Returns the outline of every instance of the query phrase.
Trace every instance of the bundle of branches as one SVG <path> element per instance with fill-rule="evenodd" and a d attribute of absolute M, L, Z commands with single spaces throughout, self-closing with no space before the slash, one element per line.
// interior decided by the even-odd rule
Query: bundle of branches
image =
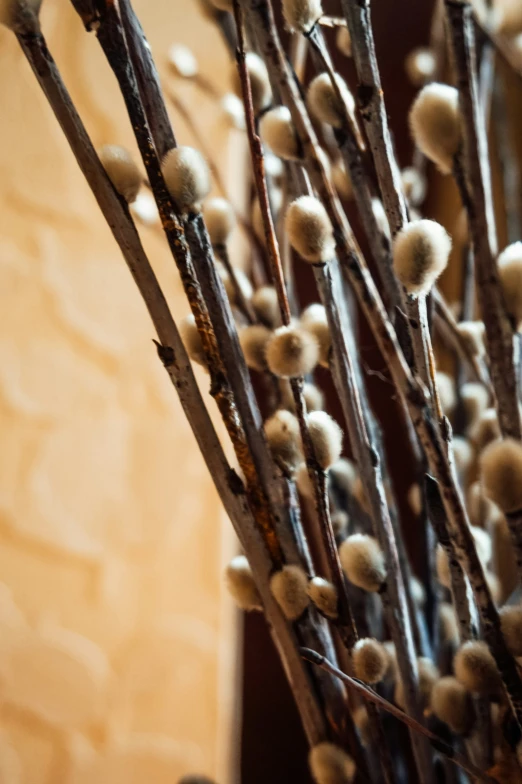
<path fill-rule="evenodd" d="M 275 22 L 272 0 L 214 0 L 204 5 L 235 57 L 236 98 L 227 97 L 228 110 L 249 141 L 250 154 L 251 218 L 238 217 L 251 251 L 247 274 L 234 263 L 228 242 L 237 217 L 228 198 L 207 198 L 213 180 L 224 191 L 216 166 L 195 148 L 177 145 L 156 66 L 130 0 L 71 0 L 87 31 L 94 33 L 118 82 L 146 172 L 145 180 L 128 152 L 116 145 L 95 151 L 39 28 L 39 0 L 2 0 L 1 21 L 13 30 L 119 245 L 157 331 L 157 352 L 172 382 L 243 551 L 228 567 L 225 579 L 241 608 L 265 614 L 287 675 L 309 743 L 311 774 L 318 784 L 353 782 L 522 781 L 522 681 L 517 657 L 522 656 L 522 612 L 517 585 L 522 574 L 522 451 L 519 391 L 522 308 L 522 244 L 519 239 L 518 166 L 506 133 L 497 135 L 498 150 L 492 150 L 487 131 L 493 112 L 510 115 L 497 64 L 520 75 L 521 6 L 504 0 L 491 8 L 456 0 L 435 3 L 431 47 L 411 53 L 406 70 L 420 91 L 409 113 L 416 150 L 412 164 L 401 172 L 397 163 L 375 51 L 369 0 L 341 0 L 336 17 L 324 16 L 320 0 L 282 0 L 283 24 Z M 381 397 L 397 400 L 415 469 L 409 498 L 422 533 L 422 567 L 414 577 L 393 490 L 398 459 L 371 407 L 357 330 L 359 313 L 371 331 L 385 367 Z M 442 225 L 421 216 L 430 162 L 458 184 L 463 211 L 457 230 L 462 253 L 462 301 L 448 305 L 436 284 L 450 257 L 452 239 Z M 149 218 L 152 198 L 192 313 L 177 324 L 141 243 L 136 223 Z M 492 200 L 490 161 L 493 153 L 504 160 L 504 179 L 511 244 L 499 254 Z M 226 457 L 194 375 L 192 361 L 203 366 L 235 456 L 234 466 Z M 215 96 L 217 90 L 200 75 L 191 53 L 177 46 L 170 55 L 176 74 Z M 329 46 L 333 39 L 344 56 L 353 58 L 358 83 L 353 91 L 334 68 Z M 325 398 L 316 381 L 329 373 L 342 411 L 341 427 L 325 410 Z M 318 301 L 301 309 L 295 280 L 312 271 Z M 171 78 L 164 92 L 177 111 L 192 119 Z M 441 351 L 453 357 L 454 376 L 437 369 Z M 353 199 L 360 236 L 355 236 L 344 207 Z M 196 146 L 204 143 L 193 122 Z"/>

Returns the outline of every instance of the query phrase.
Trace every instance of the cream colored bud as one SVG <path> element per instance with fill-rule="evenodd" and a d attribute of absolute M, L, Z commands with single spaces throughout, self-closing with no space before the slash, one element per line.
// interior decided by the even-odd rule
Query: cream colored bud
<path fill-rule="evenodd" d="M 164 156 L 162 163 L 162 171 L 168 191 L 174 200 L 178 209 L 182 213 L 199 210 L 201 201 L 205 198 L 210 189 L 210 175 L 207 163 L 202 155 L 195 148 L 183 146 L 172 149 Z"/>
<path fill-rule="evenodd" d="M 131 155 L 125 148 L 117 145 L 105 145 L 100 149 L 99 154 L 100 160 L 104 168 L 116 191 L 129 203 L 134 202 L 140 189 L 142 181 L 142 177 L 138 167 Z"/>
<path fill-rule="evenodd" d="M 510 651 L 515 657 L 522 657 L 522 606 L 518 605 L 504 606 L 500 611 L 501 626 L 503 635 L 506 643 Z"/>
<path fill-rule="evenodd" d="M 272 328 L 279 326 L 281 322 L 281 316 L 276 289 L 270 286 L 264 286 L 257 289 L 252 296 L 251 303 L 258 319 L 265 325 Z"/>
<path fill-rule="evenodd" d="M 315 77 L 309 86 L 307 94 L 307 102 L 310 112 L 318 121 L 323 122 L 336 128 L 341 128 L 345 122 L 345 115 L 353 117 L 355 109 L 355 102 L 353 96 L 344 80 L 339 74 L 335 74 L 335 79 L 337 83 L 342 100 L 340 101 L 329 74 L 325 72 Z"/>
<path fill-rule="evenodd" d="M 366 683 L 375 684 L 383 679 L 388 666 L 388 659 L 386 650 L 381 643 L 372 638 L 364 638 L 357 641 L 352 651 L 352 660 L 355 677 Z"/>
<path fill-rule="evenodd" d="M 240 344 L 248 367 L 262 373 L 267 370 L 266 355 L 266 349 L 272 335 L 272 331 L 261 325 L 248 325 L 239 331 L 239 336 Z"/>
<path fill-rule="evenodd" d="M 416 168 L 412 166 L 402 170 L 401 175 L 402 184 L 404 193 L 410 205 L 415 206 L 421 205 L 426 196 L 427 184 L 425 176 Z"/>
<path fill-rule="evenodd" d="M 355 482 L 358 477 L 356 468 L 353 462 L 345 458 L 341 458 L 331 466 L 329 474 L 331 482 L 342 492 L 349 496 L 352 494 Z"/>
<path fill-rule="evenodd" d="M 316 784 L 352 784 L 356 771 L 355 764 L 350 756 L 339 747 L 329 742 L 323 742 L 313 747 L 310 752 L 309 757 L 309 763 L 313 778 Z"/>
<path fill-rule="evenodd" d="M 238 96 L 233 93 L 227 93 L 222 98 L 220 103 L 224 117 L 231 129 L 243 131 L 245 130 L 245 113 L 243 101 Z"/>
<path fill-rule="evenodd" d="M 508 246 L 499 256 L 497 262 L 499 275 L 504 295 L 505 304 L 508 312 L 519 331 L 522 324 L 522 242 L 518 241 Z"/>
<path fill-rule="evenodd" d="M 270 581 L 270 585 L 271 591 L 287 619 L 293 621 L 300 617 L 308 606 L 310 600 L 308 594 L 308 579 L 304 571 L 301 567 L 294 565 L 286 565 L 279 571 L 273 574 Z"/>
<path fill-rule="evenodd" d="M 315 411 L 308 414 L 307 419 L 309 434 L 317 462 L 322 469 L 326 471 L 339 459 L 342 450 L 343 434 L 341 429 L 332 417 L 324 411 Z"/>
<path fill-rule="evenodd" d="M 267 346 L 266 356 L 269 368 L 274 375 L 288 378 L 303 376 L 311 372 L 315 367 L 319 358 L 319 346 L 314 336 L 302 328 L 293 326 L 284 326 L 278 328 L 273 334 Z"/>
<path fill-rule="evenodd" d="M 328 368 L 330 363 L 331 342 L 331 336 L 328 323 L 318 320 L 312 320 L 305 322 L 301 321 L 302 326 L 314 336 L 319 346 L 319 357 L 318 361 L 321 366 Z"/>
<path fill-rule="evenodd" d="M 457 329 L 466 345 L 469 352 L 473 355 L 478 357 L 482 357 L 486 354 L 485 337 L 485 324 L 481 321 L 462 321 L 457 325 Z"/>
<path fill-rule="evenodd" d="M 434 53 L 431 49 L 424 47 L 420 47 L 411 51 L 407 57 L 405 63 L 405 69 L 410 82 L 416 87 L 421 87 L 434 78 L 437 66 L 437 61 Z"/>
<path fill-rule="evenodd" d="M 294 30 L 303 33 L 309 32 L 323 14 L 321 0 L 282 0 L 283 15 L 290 30 Z"/>
<path fill-rule="evenodd" d="M 394 242 L 393 261 L 395 273 L 409 294 L 416 295 L 427 294 L 437 279 L 446 267 L 451 249 L 451 239 L 443 227 L 434 221 L 424 219 L 407 224 L 397 235 Z"/>
<path fill-rule="evenodd" d="M 415 143 L 428 159 L 434 162 L 443 174 L 448 174 L 452 171 L 454 158 L 459 148 L 461 141 L 461 133 L 458 92 L 455 88 L 445 84 L 432 83 L 425 86 L 418 95 L 410 111 L 410 126 Z"/>
<path fill-rule="evenodd" d="M 459 735 L 465 735 L 470 729 L 473 722 L 473 706 L 470 693 L 466 689 L 457 679 L 451 676 L 446 676 L 437 681 L 433 687 L 431 695 L 431 709 L 438 718 L 449 726 L 452 731 Z"/>
<path fill-rule="evenodd" d="M 209 236 L 213 245 L 222 245 L 226 243 L 236 224 L 235 214 L 233 208 L 227 200 L 222 198 L 212 198 L 205 201 L 203 207 L 203 215 Z"/>
<path fill-rule="evenodd" d="M 410 592 L 414 602 L 421 608 L 425 605 L 426 601 L 426 592 L 424 587 L 421 581 L 416 577 L 412 576 L 410 580 Z"/>
<path fill-rule="evenodd" d="M 454 379 L 448 374 L 440 371 L 437 371 L 435 375 L 437 388 L 442 409 L 444 414 L 451 415 L 455 408 L 457 400 L 457 398 Z"/>
<path fill-rule="evenodd" d="M 454 462 L 458 473 L 461 477 L 466 478 L 474 459 L 474 451 L 472 445 L 466 438 L 459 436 L 454 436 L 452 440 Z"/>
<path fill-rule="evenodd" d="M 343 199 L 348 200 L 353 198 L 353 186 L 350 177 L 342 160 L 338 158 L 332 166 L 332 177 L 333 183 L 339 195 Z"/>
<path fill-rule="evenodd" d="M 315 385 L 309 382 L 305 382 L 303 386 L 303 396 L 306 407 L 306 411 L 309 412 L 324 409 L 324 396 L 321 390 Z M 285 408 L 295 414 L 295 402 L 290 384 L 287 379 L 280 379 L 280 384 L 282 404 Z"/>
<path fill-rule="evenodd" d="M 191 360 L 197 363 L 207 370 L 208 369 L 207 362 L 199 332 L 193 315 L 189 313 L 180 323 L 180 332 L 182 340 L 188 355 Z"/>
<path fill-rule="evenodd" d="M 287 160 L 298 160 L 301 158 L 300 145 L 292 120 L 291 114 L 289 110 L 286 106 L 279 106 L 270 110 L 263 115 L 260 122 L 260 131 L 262 139 L 271 149 L 275 155 Z"/>
<path fill-rule="evenodd" d="M 484 488 L 481 481 L 475 481 L 469 485 L 466 496 L 467 508 L 470 521 L 474 526 L 487 527 L 502 517 L 502 513 L 496 504 L 495 504 L 485 495 Z"/>
<path fill-rule="evenodd" d="M 383 553 L 376 539 L 365 534 L 353 534 L 342 543 L 339 549 L 340 560 L 347 577 L 354 584 L 367 592 L 376 592 L 380 590 L 386 579 L 386 567 Z"/>
<path fill-rule="evenodd" d="M 419 680 L 419 695 L 423 709 L 426 709 L 430 703 L 432 691 L 435 684 L 440 677 L 439 671 L 435 664 L 427 657 L 419 657 L 417 660 Z M 399 679 L 397 679 L 394 697 L 396 704 L 403 708 L 405 707 L 403 682 Z"/>
<path fill-rule="evenodd" d="M 250 80 L 253 106 L 255 114 L 267 108 L 270 103 L 272 96 L 267 70 L 264 62 L 255 52 L 248 52 L 246 55 L 246 66 Z M 241 84 L 236 65 L 234 62 L 232 74 L 232 82 L 234 91 L 238 96 L 242 96 Z"/>
<path fill-rule="evenodd" d="M 348 514 L 342 510 L 338 510 L 332 513 L 331 518 L 332 528 L 335 536 L 342 539 L 346 537 L 348 529 L 349 523 L 349 519 Z"/>
<path fill-rule="evenodd" d="M 314 263 L 330 261 L 334 253 L 335 245 L 332 226 L 326 210 L 319 200 L 311 196 L 302 196 L 291 203 L 288 208 L 285 220 L 285 225 L 291 245 L 305 260 Z"/>
<path fill-rule="evenodd" d="M 485 449 L 480 458 L 480 464 L 481 476 L 486 495 L 497 504 L 504 513 L 513 513 L 522 509 L 522 444 L 516 440 L 508 438 L 501 441 L 493 442 Z"/>
<path fill-rule="evenodd" d="M 486 388 L 480 383 L 470 382 L 463 385 L 460 390 L 460 395 L 466 414 L 467 422 L 471 425 L 476 423 L 484 411 L 488 408 L 489 402 L 489 394 Z"/>
<path fill-rule="evenodd" d="M 298 420 L 291 412 L 281 409 L 268 419 L 265 424 L 265 433 L 269 447 L 273 457 L 285 472 L 293 473 L 303 459 L 302 444 Z"/>
<path fill-rule="evenodd" d="M 225 576 L 227 587 L 233 599 L 240 608 L 247 611 L 262 609 L 261 601 L 248 560 L 244 555 L 239 555 L 232 559 L 226 569 Z"/>
<path fill-rule="evenodd" d="M 199 70 L 198 63 L 192 51 L 187 46 L 177 43 L 171 46 L 168 52 L 168 61 L 170 65 L 178 75 L 184 78 L 192 78 L 198 75 Z"/>
<path fill-rule="evenodd" d="M 481 641 L 469 641 L 464 643 L 456 653 L 453 664 L 456 677 L 463 686 L 471 692 L 487 696 L 494 695 L 500 689 L 501 681 L 495 661 L 486 644 Z"/>
<path fill-rule="evenodd" d="M 445 642 L 454 644 L 458 641 L 459 635 L 459 630 L 455 610 L 452 604 L 445 602 L 441 602 L 439 609 L 439 622 L 441 639 Z"/>
<path fill-rule="evenodd" d="M 315 606 L 326 616 L 333 619 L 337 618 L 338 614 L 338 597 L 336 588 L 332 583 L 320 577 L 315 577 L 308 583 L 308 593 Z"/>
<path fill-rule="evenodd" d="M 336 38 L 336 45 L 338 49 L 344 56 L 348 57 L 352 57 L 352 50 L 351 39 L 349 31 L 346 26 L 340 26 L 337 31 Z"/>
<path fill-rule="evenodd" d="M 500 437 L 500 427 L 496 410 L 493 408 L 488 408 L 482 412 L 469 430 L 469 436 L 477 451 L 481 452 L 486 446 Z"/>

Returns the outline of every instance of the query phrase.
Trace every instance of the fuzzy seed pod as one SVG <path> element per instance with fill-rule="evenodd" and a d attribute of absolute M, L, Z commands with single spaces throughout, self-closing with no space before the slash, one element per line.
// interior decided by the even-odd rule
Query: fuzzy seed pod
<path fill-rule="evenodd" d="M 443 174 L 448 174 L 452 171 L 454 157 L 459 148 L 461 140 L 461 132 L 458 97 L 458 91 L 453 87 L 444 84 L 432 83 L 425 86 L 419 93 L 412 106 L 409 117 L 411 130 L 415 143 L 428 159 L 434 162 Z"/>
<path fill-rule="evenodd" d="M 330 480 L 335 487 L 348 496 L 352 494 L 354 485 L 357 478 L 357 471 L 353 462 L 345 458 L 341 458 L 332 465 L 329 472 Z"/>
<path fill-rule="evenodd" d="M 463 385 L 460 390 L 460 395 L 466 414 L 466 419 L 469 424 L 475 424 L 484 411 L 488 408 L 489 400 L 489 394 L 487 390 L 481 383 L 470 382 Z"/>
<path fill-rule="evenodd" d="M 210 175 L 207 163 L 202 155 L 196 149 L 186 146 L 182 146 L 170 150 L 162 160 L 162 171 L 168 191 L 174 200 L 178 209 L 182 213 L 199 210 L 201 201 L 205 198 L 210 189 Z"/>
<path fill-rule="evenodd" d="M 492 544 L 490 535 L 482 528 L 477 526 L 471 525 L 470 528 L 474 541 L 477 553 L 480 560 L 485 568 L 491 560 L 492 554 Z"/>
<path fill-rule="evenodd" d="M 412 576 L 410 580 L 410 591 L 414 602 L 421 608 L 425 605 L 426 601 L 426 592 L 424 587 L 420 580 L 416 577 Z"/>
<path fill-rule="evenodd" d="M 340 26 L 337 31 L 336 38 L 336 45 L 338 49 L 341 53 L 347 57 L 352 57 L 352 50 L 351 39 L 349 31 L 346 26 Z"/>
<path fill-rule="evenodd" d="M 351 784 L 355 776 L 356 769 L 355 764 L 350 756 L 339 747 L 329 742 L 323 742 L 313 747 L 310 752 L 309 757 L 309 763 L 313 778 L 316 784 Z"/>
<path fill-rule="evenodd" d="M 205 201 L 203 207 L 203 215 L 207 229 L 212 245 L 222 245 L 226 243 L 231 233 L 235 227 L 236 221 L 234 211 L 230 204 L 226 199 L 220 198 L 213 198 Z"/>
<path fill-rule="evenodd" d="M 404 193 L 410 205 L 414 207 L 420 205 L 425 200 L 427 185 L 425 176 L 415 167 L 407 167 L 401 171 L 401 177 Z"/>
<path fill-rule="evenodd" d="M 317 320 L 315 321 L 312 320 L 305 323 L 301 322 L 304 328 L 314 336 L 319 346 L 319 357 L 318 361 L 321 366 L 327 368 L 329 367 L 331 346 L 331 336 L 328 323 Z"/>
<path fill-rule="evenodd" d="M 488 408 L 480 414 L 477 420 L 470 429 L 469 434 L 470 438 L 478 452 L 483 451 L 487 445 L 500 438 L 501 434 L 496 410 L 493 408 Z"/>
<path fill-rule="evenodd" d="M 411 51 L 407 57 L 405 63 L 405 67 L 406 73 L 411 83 L 416 87 L 421 87 L 433 79 L 437 64 L 436 57 L 431 49 L 424 47 L 420 47 Z"/>
<path fill-rule="evenodd" d="M 309 382 L 305 382 L 303 386 L 303 396 L 307 412 L 324 409 L 324 396 L 321 390 L 316 386 Z M 289 381 L 285 379 L 280 379 L 280 384 L 282 403 L 285 408 L 295 414 L 295 402 Z"/>
<path fill-rule="evenodd" d="M 451 574 L 450 572 L 448 555 L 442 545 L 438 544 L 436 548 L 436 568 L 437 578 L 441 585 L 449 589 L 451 585 Z"/>
<path fill-rule="evenodd" d="M 485 494 L 483 485 L 479 480 L 471 484 L 468 488 L 466 496 L 467 508 L 470 521 L 473 526 L 477 526 L 485 528 L 503 518 L 502 513 L 497 505 L 492 502 Z"/>
<path fill-rule="evenodd" d="M 307 34 L 323 14 L 321 0 L 282 0 L 282 8 L 285 21 L 290 30 Z"/>
<path fill-rule="evenodd" d="M 499 604 L 502 593 L 502 586 L 499 579 L 496 574 L 490 571 L 485 570 L 485 578 L 494 603 Z"/>
<path fill-rule="evenodd" d="M 459 637 L 459 632 L 455 610 L 452 604 L 445 602 L 441 602 L 439 609 L 439 624 L 441 640 L 448 643 L 456 644 Z"/>
<path fill-rule="evenodd" d="M 246 66 L 250 80 L 254 113 L 257 114 L 267 107 L 270 103 L 272 96 L 267 70 L 264 62 L 255 52 L 248 52 L 246 55 Z M 238 96 L 242 96 L 241 84 L 238 72 L 234 62 L 232 73 L 232 82 L 234 91 Z"/>
<path fill-rule="evenodd" d="M 229 593 L 240 608 L 246 611 L 262 609 L 261 601 L 248 560 L 244 555 L 239 555 L 232 559 L 226 569 L 225 575 L 226 583 Z"/>
<path fill-rule="evenodd" d="M 522 509 L 522 445 L 513 439 L 504 439 L 504 440 L 492 443 L 485 449 L 480 458 L 480 467 L 482 480 L 487 496 L 497 504 L 504 513 L 512 513 Z"/>
<path fill-rule="evenodd" d="M 104 168 L 116 191 L 129 203 L 134 202 L 141 187 L 142 178 L 138 168 L 130 153 L 123 147 L 116 145 L 104 145 L 99 152 L 99 157 Z"/>
<path fill-rule="evenodd" d="M 348 200 L 353 198 L 353 186 L 350 177 L 342 160 L 338 159 L 332 166 L 332 177 L 333 183 L 339 195 L 343 199 Z"/>
<path fill-rule="evenodd" d="M 431 695 L 431 708 L 433 712 L 440 720 L 444 722 L 458 735 L 464 735 L 469 731 L 473 722 L 473 706 L 470 693 L 465 688 L 454 676 L 446 676 L 435 682 Z"/>
<path fill-rule="evenodd" d="M 510 651 L 514 656 L 518 657 L 522 656 L 522 606 L 518 605 L 506 606 L 500 609 L 501 626 L 503 635 L 506 643 Z"/>
<path fill-rule="evenodd" d="M 428 657 L 419 657 L 417 660 L 419 679 L 419 696 L 424 710 L 430 703 L 431 695 L 434 685 L 440 676 L 439 670 L 433 662 Z M 402 682 L 399 678 L 395 688 L 394 699 L 397 705 L 404 708 L 405 704 L 404 697 L 404 690 Z"/>
<path fill-rule="evenodd" d="M 371 203 L 373 213 L 379 229 L 385 237 L 391 240 L 391 233 L 388 220 L 382 201 L 378 198 L 372 198 Z"/>
<path fill-rule="evenodd" d="M 376 539 L 368 535 L 359 533 L 349 536 L 342 544 L 339 549 L 340 560 L 347 577 L 353 584 L 368 592 L 378 592 L 386 579 L 386 567 L 383 553 Z"/>
<path fill-rule="evenodd" d="M 299 253 L 303 259 L 312 263 L 326 262 L 333 256 L 335 246 L 332 227 L 325 208 L 319 200 L 311 196 L 302 196 L 291 203 L 288 208 L 285 220 L 285 225 L 291 245 Z"/>
<path fill-rule="evenodd" d="M 239 335 L 240 344 L 248 367 L 262 373 L 267 370 L 266 355 L 266 349 L 272 335 L 272 331 L 261 325 L 255 324 L 247 326 L 240 330 Z"/>
<path fill-rule="evenodd" d="M 443 372 L 437 371 L 436 374 L 436 383 L 439 395 L 441 406 L 444 413 L 449 416 L 454 410 L 457 400 L 455 385 L 454 379 L 448 374 Z"/>
<path fill-rule="evenodd" d="M 293 473 L 297 467 L 303 460 L 302 445 L 298 420 L 292 413 L 283 409 L 279 409 L 265 424 L 265 433 L 270 450 L 274 459 L 281 467 L 286 472 Z"/>
<path fill-rule="evenodd" d="M 327 323 L 327 318 L 326 311 L 323 305 L 319 303 L 310 303 L 303 311 L 300 317 L 301 325 L 306 328 L 308 325 L 319 322 L 325 324 Z"/>
<path fill-rule="evenodd" d="M 503 291 L 507 311 L 514 322 L 518 330 L 522 325 L 522 242 L 515 242 L 507 247 L 498 257 L 497 262 L 499 275 Z"/>
<path fill-rule="evenodd" d="M 466 477 L 474 458 L 474 451 L 470 442 L 465 438 L 461 436 L 454 436 L 452 441 L 455 466 L 459 475 L 464 478 Z"/>
<path fill-rule="evenodd" d="M 410 295 L 423 295 L 427 294 L 447 264 L 451 248 L 451 239 L 443 227 L 434 221 L 424 219 L 418 221 L 410 222 L 397 235 L 394 243 L 393 262 L 395 273 Z"/>
<path fill-rule="evenodd" d="M 307 94 L 307 102 L 310 112 L 318 121 L 323 122 L 336 128 L 341 128 L 345 121 L 345 112 L 353 118 L 355 107 L 355 102 L 353 96 L 344 80 L 339 74 L 334 74 L 343 102 L 340 101 L 329 74 L 325 72 L 315 77 L 309 86 Z"/>
<path fill-rule="evenodd" d="M 485 324 L 481 321 L 462 321 L 457 325 L 457 329 L 471 354 L 481 358 L 486 354 L 485 337 Z"/>
<path fill-rule="evenodd" d="M 130 209 L 133 215 L 144 225 L 149 226 L 159 225 L 160 221 L 158 209 L 153 196 L 149 193 L 145 192 L 140 192 L 130 206 Z"/>
<path fill-rule="evenodd" d="M 301 567 L 294 565 L 286 565 L 279 571 L 273 574 L 270 581 L 270 586 L 272 593 L 282 610 L 286 618 L 291 621 L 296 620 L 306 609 L 310 601 L 308 593 L 308 579 L 304 571 Z"/>
<path fill-rule="evenodd" d="M 372 638 L 364 638 L 357 641 L 352 651 L 352 660 L 355 677 L 366 683 L 375 684 L 382 680 L 386 672 L 388 664 L 388 659 L 386 650 L 381 643 Z"/>
<path fill-rule="evenodd" d="M 337 618 L 338 614 L 338 601 L 337 590 L 333 584 L 321 577 L 315 577 L 308 583 L 308 593 L 310 598 L 316 607 L 326 616 L 333 619 Z"/>
<path fill-rule="evenodd" d="M 42 2 L 42 0 L 0 0 L 0 24 L 1 24 L 15 31 L 22 28 L 24 17 L 27 18 L 28 14 L 38 16 Z"/>
<path fill-rule="evenodd" d="M 481 641 L 468 641 L 463 644 L 457 652 L 454 658 L 453 664 L 455 675 L 461 684 L 471 692 L 487 696 L 493 695 L 498 691 L 501 682 L 495 661 L 486 644 Z"/>
<path fill-rule="evenodd" d="M 197 328 L 194 316 L 190 314 L 180 322 L 180 332 L 182 340 L 188 355 L 191 360 L 197 363 L 207 370 L 207 363 L 200 335 Z"/>
<path fill-rule="evenodd" d="M 301 158 L 299 141 L 294 128 L 290 111 L 286 106 L 277 106 L 264 114 L 261 119 L 260 124 L 260 131 L 263 141 L 270 147 L 274 154 L 286 160 L 297 160 Z"/>
<path fill-rule="evenodd" d="M 347 513 L 341 510 L 339 510 L 331 514 L 332 528 L 335 536 L 338 538 L 344 539 L 347 534 L 349 522 L 349 518 Z"/>
<path fill-rule="evenodd" d="M 244 131 L 246 126 L 244 105 L 242 100 L 238 96 L 231 92 L 232 93 L 226 93 L 221 100 L 220 105 L 224 115 L 224 117 L 231 129 L 234 129 Z"/>
<path fill-rule="evenodd" d="M 193 78 L 198 74 L 199 70 L 198 63 L 192 51 L 184 45 L 176 43 L 171 46 L 168 52 L 168 60 L 169 64 L 174 70 L 176 74 L 184 78 Z"/>
<path fill-rule="evenodd" d="M 339 459 L 342 449 L 343 433 L 337 422 L 324 411 L 313 411 L 307 417 L 307 421 L 310 438 L 312 442 L 315 457 L 320 467 L 325 471 L 329 469 L 331 465 Z"/>
<path fill-rule="evenodd" d="M 253 293 L 251 301 L 252 306 L 258 319 L 265 325 L 272 328 L 279 326 L 281 322 L 281 318 L 276 289 L 268 285 L 259 288 Z"/>
<path fill-rule="evenodd" d="M 292 378 L 305 375 L 313 371 L 319 358 L 319 348 L 316 338 L 306 330 L 291 325 L 278 328 L 273 334 L 267 346 L 266 357 L 270 371 L 276 376 Z"/>

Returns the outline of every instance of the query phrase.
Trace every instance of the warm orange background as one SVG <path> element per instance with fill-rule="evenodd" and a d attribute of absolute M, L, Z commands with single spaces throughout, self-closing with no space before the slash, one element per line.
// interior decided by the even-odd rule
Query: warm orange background
<path fill-rule="evenodd" d="M 1 28 L 0 43 L 0 425 L 0 784 L 173 784 L 179 775 L 195 769 L 229 782 L 233 707 L 235 618 L 223 593 L 221 572 L 235 545 L 173 390 L 154 352 L 152 328 L 127 269 L 12 33 Z M 49 44 L 95 144 L 122 143 L 134 149 L 121 99 L 94 37 L 86 34 L 67 0 L 45 0 L 42 21 Z M 227 55 L 215 30 L 199 16 L 195 1 L 134 3 L 160 64 L 174 39 L 192 46 L 205 73 L 224 85 L 229 71 Z M 188 311 L 162 237 L 146 228 L 144 241 L 178 316 Z M 179 94 L 198 101 L 198 120 L 223 162 L 228 159 L 228 127 L 213 105 L 184 83 Z M 176 133 L 183 144 L 192 141 L 183 125 L 176 120 Z"/>

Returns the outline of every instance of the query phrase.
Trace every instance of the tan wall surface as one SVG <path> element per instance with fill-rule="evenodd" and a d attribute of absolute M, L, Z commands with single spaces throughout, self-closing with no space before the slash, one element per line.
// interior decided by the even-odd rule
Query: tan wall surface
<path fill-rule="evenodd" d="M 173 784 L 179 774 L 196 769 L 229 781 L 227 735 L 232 704 L 234 619 L 222 593 L 221 568 L 235 546 L 173 391 L 152 347 L 153 330 L 125 266 L 12 34 L 0 29 L 0 628 L 0 784 Z M 118 141 L 135 150 L 120 98 L 93 36 L 87 36 L 67 0 L 46 0 L 42 17 L 51 48 L 96 145 Z M 134 3 L 159 61 L 172 40 L 184 40 L 199 56 L 202 69 L 220 81 L 228 70 L 226 55 L 213 29 L 199 18 L 194 0 L 144 0 Z M 188 310 L 162 239 L 149 228 L 143 235 L 152 260 L 178 316 Z M 226 128 L 210 104 L 198 97 L 198 118 L 215 148 L 226 149 Z M 183 84 L 181 94 L 192 101 L 194 88 Z M 187 131 L 177 124 L 181 142 L 190 142 Z"/>

